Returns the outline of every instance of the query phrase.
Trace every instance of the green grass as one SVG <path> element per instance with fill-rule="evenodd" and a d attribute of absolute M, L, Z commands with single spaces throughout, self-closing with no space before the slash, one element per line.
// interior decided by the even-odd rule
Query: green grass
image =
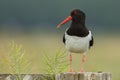
<path fill-rule="evenodd" d="M 28 36 L 22 35 L 24 36 L 13 37 L 1 36 L 0 45 L 0 60 L 3 62 L 0 62 L 4 65 L 0 65 L 1 72 L 0 73 L 9 73 L 9 69 L 6 63 L 5 59 L 8 59 L 9 48 L 10 46 L 11 40 L 15 40 L 15 43 L 18 44 L 22 44 L 24 50 L 26 50 L 26 52 L 24 56 L 30 61 L 32 65 L 31 73 L 44 73 L 44 70 L 42 70 L 46 67 L 43 62 L 44 58 L 43 54 L 52 55 L 54 56 L 58 49 L 63 48 L 65 50 L 64 44 L 60 41 L 62 41 L 62 35 L 50 35 L 49 33 L 49 36 L 45 35 L 45 37 L 41 36 Z M 112 36 L 112 37 L 104 35 L 104 37 L 95 37 L 95 42 L 94 47 L 92 47 L 90 51 L 89 51 L 87 55 L 87 59 L 85 65 L 85 70 L 88 71 L 93 71 L 97 72 L 98 71 L 111 72 L 113 77 L 113 80 L 118 80 L 120 79 L 119 74 L 120 76 L 120 63 L 119 65 L 120 57 L 120 38 L 117 36 Z M 79 71 L 80 70 L 81 58 L 82 55 L 80 54 L 73 54 L 73 67 L 75 71 Z M 65 59 L 69 60 L 69 56 L 65 58 Z M 64 71 L 66 72 L 70 70 L 68 69 Z"/>
<path fill-rule="evenodd" d="M 10 65 L 10 73 L 13 74 L 21 74 L 26 73 L 27 74 L 28 73 L 29 74 L 31 69 L 30 66 L 31 66 L 29 61 L 28 60 L 25 56 L 25 53 L 26 55 L 24 48 L 23 50 L 22 45 L 17 44 L 13 41 L 12 40 L 11 44 L 9 56 L 9 60 L 10 64 L 9 67 Z"/>
<path fill-rule="evenodd" d="M 58 74 L 63 72 L 68 68 L 69 64 L 69 62 L 66 58 L 67 56 L 66 51 L 63 50 L 62 52 L 62 49 L 59 49 L 56 53 L 55 51 L 55 55 L 51 55 L 47 54 L 47 56 L 45 53 L 43 61 L 46 67 L 44 69 L 45 73 L 50 74 Z"/>
<path fill-rule="evenodd" d="M 6 65 L 7 63 L 7 68 L 10 70 L 8 70 L 10 75 L 11 73 L 16 79 L 17 80 L 22 80 L 22 75 L 20 74 L 30 74 L 30 71 L 32 67 L 31 67 L 30 63 L 26 57 L 25 59 L 25 50 L 23 50 L 22 45 L 15 44 L 14 40 L 13 42 L 12 40 L 9 51 L 7 58 L 2 60 L 4 62 L 0 64 L 1 65 L 5 63 Z"/>

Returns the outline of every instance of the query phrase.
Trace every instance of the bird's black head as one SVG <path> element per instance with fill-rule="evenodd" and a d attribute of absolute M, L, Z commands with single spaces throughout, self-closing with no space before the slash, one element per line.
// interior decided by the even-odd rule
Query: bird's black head
<path fill-rule="evenodd" d="M 59 24 L 56 26 L 59 28 L 63 25 L 71 20 L 73 21 L 71 22 L 76 24 L 77 23 L 78 24 L 85 25 L 85 13 L 78 9 L 76 9 L 72 11 L 70 15 L 71 16 L 69 16 Z"/>
<path fill-rule="evenodd" d="M 85 13 L 82 11 L 78 9 L 76 9 L 72 11 L 70 15 L 71 15 L 72 19 L 73 22 L 78 23 L 85 24 Z"/>

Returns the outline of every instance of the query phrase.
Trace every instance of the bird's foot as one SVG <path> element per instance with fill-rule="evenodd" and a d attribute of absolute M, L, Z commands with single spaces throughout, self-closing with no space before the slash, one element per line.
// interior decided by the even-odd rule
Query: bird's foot
<path fill-rule="evenodd" d="M 69 72 L 73 72 L 73 70 L 71 68 Z"/>
<path fill-rule="evenodd" d="M 80 72 L 85 72 L 83 68 L 82 69 L 81 67 Z"/>
<path fill-rule="evenodd" d="M 72 72 L 74 71 L 71 67 L 69 71 Z"/>
<path fill-rule="evenodd" d="M 69 72 L 76 72 L 74 69 L 70 68 Z"/>

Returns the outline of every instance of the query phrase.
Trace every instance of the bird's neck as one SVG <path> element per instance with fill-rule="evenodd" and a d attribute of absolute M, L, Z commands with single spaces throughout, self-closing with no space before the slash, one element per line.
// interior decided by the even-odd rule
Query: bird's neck
<path fill-rule="evenodd" d="M 82 23 L 78 22 L 80 23 L 76 22 L 72 22 L 70 27 L 76 29 L 74 28 L 80 29 L 80 31 L 83 29 L 87 29 L 85 25 L 85 23 Z"/>
<path fill-rule="evenodd" d="M 71 35 L 82 37 L 84 37 L 88 35 L 89 33 L 88 29 L 85 27 L 86 26 L 79 23 L 76 23 L 72 22 L 71 25 L 67 31 L 68 34 Z"/>
<path fill-rule="evenodd" d="M 80 25 L 85 26 L 85 21 L 72 21 L 71 25 Z"/>

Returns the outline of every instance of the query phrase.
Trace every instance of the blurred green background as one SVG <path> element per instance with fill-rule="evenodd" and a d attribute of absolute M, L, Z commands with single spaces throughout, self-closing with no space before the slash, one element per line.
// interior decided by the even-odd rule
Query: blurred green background
<path fill-rule="evenodd" d="M 65 49 L 64 45 L 62 42 L 62 37 L 66 28 L 71 24 L 69 23 L 65 25 L 60 29 L 56 29 L 56 25 L 69 15 L 71 10 L 76 9 L 80 9 L 86 13 L 86 25 L 92 32 L 94 36 L 95 40 L 95 42 L 93 48 L 88 52 L 87 59 L 85 66 L 85 70 L 88 71 L 96 71 L 94 72 L 100 71 L 111 72 L 113 77 L 113 80 L 119 80 L 120 78 L 120 62 L 119 64 L 120 58 L 120 35 L 119 37 L 120 31 L 120 21 L 119 23 L 120 17 L 119 15 L 120 13 L 119 5 L 120 1 L 118 0 L 89 0 L 91 1 L 85 0 L 76 0 L 72 1 L 68 0 L 58 0 L 60 1 L 54 0 L 0 0 L 0 58 L 1 62 L 6 58 L 9 52 L 10 44 L 12 40 L 14 40 L 16 44 L 21 44 L 26 51 L 26 57 L 31 61 L 32 65 L 32 73 L 42 73 L 44 67 L 42 61 L 44 60 L 43 57 L 44 53 L 51 54 L 55 55 L 54 54 L 57 50 L 62 49 L 60 48 Z M 76 71 L 79 71 L 80 67 L 80 63 L 81 57 L 83 55 L 77 54 L 73 54 L 73 66 Z M 7 73 L 9 69 L 8 69 L 6 65 L 1 65 L 2 69 L 0 73 Z"/>

